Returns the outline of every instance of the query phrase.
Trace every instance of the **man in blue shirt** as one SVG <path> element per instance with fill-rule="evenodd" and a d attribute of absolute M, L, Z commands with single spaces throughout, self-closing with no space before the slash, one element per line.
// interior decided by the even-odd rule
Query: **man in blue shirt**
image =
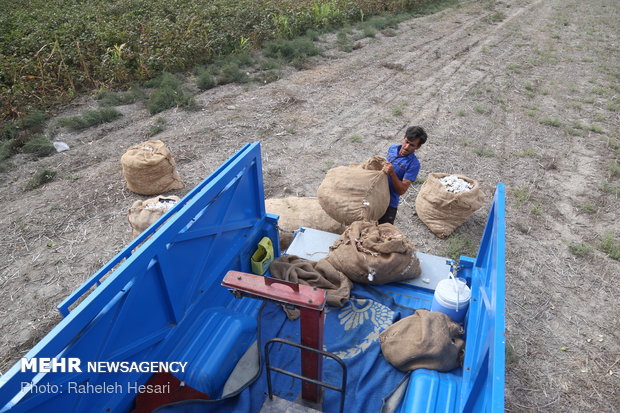
<path fill-rule="evenodd" d="M 423 128 L 419 126 L 411 126 L 406 131 L 401 145 L 393 145 L 388 149 L 387 158 L 388 163 L 386 163 L 382 171 L 388 175 L 390 194 L 390 201 L 389 206 L 383 217 L 379 219 L 378 223 L 394 223 L 401 194 L 405 194 L 409 187 L 416 179 L 420 169 L 420 163 L 414 153 L 417 150 L 427 141 L 427 135 Z"/>

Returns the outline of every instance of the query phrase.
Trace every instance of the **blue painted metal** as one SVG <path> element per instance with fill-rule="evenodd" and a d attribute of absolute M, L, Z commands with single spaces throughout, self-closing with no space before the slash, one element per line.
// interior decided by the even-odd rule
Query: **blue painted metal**
<path fill-rule="evenodd" d="M 186 335 L 193 321 L 208 308 L 227 307 L 234 299 L 230 293 L 219 285 L 227 270 L 250 271 L 250 256 L 263 236 L 269 236 L 279 252 L 277 217 L 265 213 L 260 146 L 256 143 L 247 145 L 186 196 L 172 209 L 92 277 L 58 307 L 66 317 L 26 355 L 27 359 L 47 357 L 52 358 L 78 357 L 81 361 L 82 372 L 64 373 L 47 373 L 21 372 L 19 362 L 0 378 L 0 411 L 92 411 L 95 406 L 102 411 L 126 411 L 130 409 L 135 395 L 128 391 L 105 394 L 79 394 L 68 391 L 70 383 L 88 384 L 119 383 L 126 387 L 130 383 L 144 384 L 151 374 L 142 372 L 116 373 L 99 373 L 86 370 L 87 363 L 99 361 L 170 361 L 178 342 Z M 239 329 L 221 329 L 217 340 L 246 345 L 246 340 L 237 338 L 245 336 L 246 327 Z M 22 388 L 22 383 L 56 386 L 63 392 L 36 393 Z M 71 312 L 70 307 L 92 287 L 96 287 Z M 249 313 L 255 313 L 257 304 L 244 304 Z M 195 348 L 201 349 L 201 343 L 195 342 Z"/>

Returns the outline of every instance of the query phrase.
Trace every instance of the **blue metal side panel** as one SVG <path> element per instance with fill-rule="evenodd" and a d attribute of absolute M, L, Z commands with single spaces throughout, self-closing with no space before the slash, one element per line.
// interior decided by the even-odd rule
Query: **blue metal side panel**
<path fill-rule="evenodd" d="M 260 150 L 259 144 L 247 145 L 195 189 L 183 198 L 180 203 L 113 259 L 58 307 L 67 316 L 26 355 L 27 359 L 46 357 L 57 358 L 75 357 L 80 359 L 82 372 L 68 373 L 45 373 L 21 372 L 19 362 L 0 378 L 0 411 L 121 411 L 130 409 L 135 395 L 125 392 L 110 394 L 83 394 L 67 392 L 68 383 L 144 383 L 151 374 L 142 372 L 122 373 L 100 373 L 88 370 L 86 364 L 90 361 L 167 361 L 175 344 L 193 318 L 209 307 L 227 307 L 234 298 L 219 284 L 227 269 L 249 271 L 249 256 L 260 238 L 268 235 L 277 246 L 278 235 L 274 225 L 278 219 L 265 215 Z M 21 389 L 23 383 L 57 385 L 63 392 L 47 393 L 34 393 Z M 68 308 L 93 286 L 97 286 L 72 312 Z"/>
<path fill-rule="evenodd" d="M 472 297 L 465 322 L 466 332 L 465 336 L 466 342 L 464 363 L 463 368 L 444 373 L 422 369 L 412 372 L 407 389 L 399 408 L 399 413 L 478 412 L 490 412 L 499 413 L 504 411 L 505 339 L 505 219 L 504 184 L 498 184 L 493 203 L 487 221 L 484 233 L 476 259 L 461 257 L 459 275 L 471 281 Z M 421 308 L 425 308 L 422 302 L 413 302 Z M 395 292 L 394 297 L 402 295 Z"/>
<path fill-rule="evenodd" d="M 477 257 L 471 270 L 472 278 L 472 295 L 467 322 L 467 337 L 459 406 L 459 411 L 470 412 L 504 412 L 505 362 L 505 203 L 504 184 L 498 184 L 492 207 L 489 214 Z"/>

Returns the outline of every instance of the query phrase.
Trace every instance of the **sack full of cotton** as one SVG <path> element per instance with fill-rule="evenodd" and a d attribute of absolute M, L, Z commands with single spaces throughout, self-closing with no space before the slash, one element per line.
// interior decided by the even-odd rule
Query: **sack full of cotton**
<path fill-rule="evenodd" d="M 177 172 L 175 162 L 170 151 L 161 140 L 150 140 L 131 147 L 122 155 L 121 160 L 122 171 L 125 178 L 128 189 L 138 194 L 145 195 L 152 195 L 161 194 L 170 191 L 183 188 L 184 184 Z"/>
<path fill-rule="evenodd" d="M 446 238 L 458 227 L 462 224 L 477 210 L 485 204 L 485 197 L 478 182 L 465 176 L 440 173 L 430 173 L 420 189 L 415 202 L 417 215 L 428 228 L 436 235 L 441 238 Z"/>
<path fill-rule="evenodd" d="M 340 166 L 329 170 L 317 191 L 317 196 L 320 204 L 324 211 L 335 220 L 341 224 L 348 225 L 356 221 L 375 221 L 382 217 L 387 209 L 390 197 L 387 175 L 381 171 L 386 159 L 376 156 L 361 164 L 355 164 L 348 166 Z"/>
<path fill-rule="evenodd" d="M 131 208 L 129 208 L 127 217 L 132 229 L 132 234 L 134 238 L 139 235 L 175 205 L 181 199 L 177 196 L 158 196 L 144 201 L 140 200 L 134 202 Z"/>

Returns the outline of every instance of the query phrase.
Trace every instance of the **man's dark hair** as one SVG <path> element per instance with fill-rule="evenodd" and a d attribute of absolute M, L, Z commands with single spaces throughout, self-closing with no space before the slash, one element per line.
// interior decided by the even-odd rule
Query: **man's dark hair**
<path fill-rule="evenodd" d="M 420 139 L 420 145 L 423 145 L 427 140 L 427 135 L 423 128 L 419 126 L 411 126 L 406 130 L 405 134 L 405 138 L 410 142 L 414 142 L 416 139 Z"/>

